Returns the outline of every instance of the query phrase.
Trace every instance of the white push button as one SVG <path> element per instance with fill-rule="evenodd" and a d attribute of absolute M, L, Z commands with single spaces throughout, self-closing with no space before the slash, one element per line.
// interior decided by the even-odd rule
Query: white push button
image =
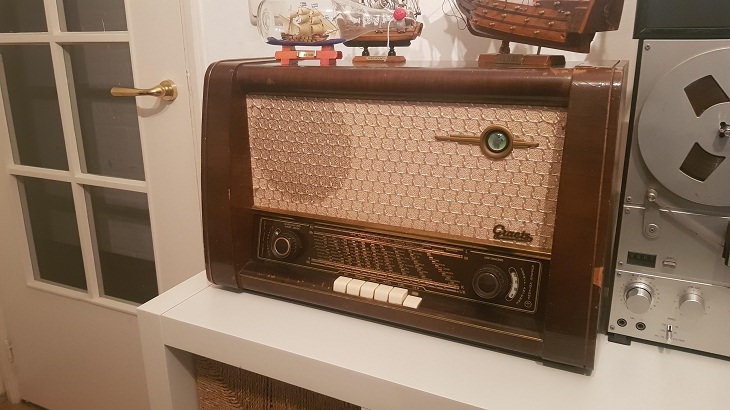
<path fill-rule="evenodd" d="M 373 299 L 375 290 L 378 286 L 381 286 L 377 283 L 371 282 L 365 282 L 360 289 L 360 296 L 364 298 L 371 299 Z"/>
<path fill-rule="evenodd" d="M 422 299 L 423 298 L 415 296 L 409 295 L 404 299 L 403 306 L 415 309 L 417 309 L 422 301 Z"/>
<path fill-rule="evenodd" d="M 393 288 L 393 287 L 388 285 L 384 285 L 380 284 L 375 290 L 374 295 L 374 299 L 378 301 L 384 302 L 388 302 L 389 293 L 390 293 Z"/>
<path fill-rule="evenodd" d="M 346 292 L 348 295 L 359 296 L 360 294 L 360 290 L 365 281 L 357 279 L 352 279 L 352 280 L 348 282 L 346 288 Z"/>
<path fill-rule="evenodd" d="M 388 302 L 392 304 L 402 305 L 408 295 L 408 291 L 407 289 L 395 287 L 390 292 L 388 298 Z"/>
<path fill-rule="evenodd" d="M 347 284 L 353 279 L 348 277 L 342 276 L 341 276 L 337 278 L 333 284 L 333 289 L 335 292 L 342 293 L 346 293 Z"/>

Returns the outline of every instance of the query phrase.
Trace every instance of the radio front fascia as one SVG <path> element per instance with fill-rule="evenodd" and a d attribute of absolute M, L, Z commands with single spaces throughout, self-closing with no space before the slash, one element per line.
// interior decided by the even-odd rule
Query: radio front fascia
<path fill-rule="evenodd" d="M 604 265 L 608 267 L 618 192 L 616 181 L 624 147 L 623 135 L 620 131 L 625 64 L 614 62 L 599 66 L 579 66 L 571 68 L 480 68 L 473 64 L 437 67 L 287 67 L 240 61 L 222 61 L 214 64 L 207 70 L 204 94 L 202 161 L 203 222 L 207 274 L 210 281 L 223 286 L 248 290 L 352 314 L 438 335 L 527 355 L 583 372 L 589 372 L 593 367 L 599 305 Z M 276 95 L 418 102 L 448 102 L 556 106 L 568 110 L 552 250 L 548 256 L 515 247 L 493 247 L 497 252 L 522 254 L 547 260 L 541 292 L 540 309 L 526 324 L 524 318 L 511 319 L 508 314 L 502 323 L 474 325 L 467 320 L 460 321 L 362 301 L 355 297 L 263 279 L 246 274 L 246 266 L 257 257 L 253 242 L 258 241 L 257 212 L 254 206 L 246 99 L 248 95 Z"/>

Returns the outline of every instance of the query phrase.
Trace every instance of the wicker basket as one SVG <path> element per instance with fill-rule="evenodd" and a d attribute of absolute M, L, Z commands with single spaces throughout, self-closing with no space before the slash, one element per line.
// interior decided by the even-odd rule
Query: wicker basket
<path fill-rule="evenodd" d="M 196 377 L 199 405 L 199 409 L 222 410 L 236 409 L 257 410 L 265 409 L 276 410 L 314 410 L 318 409 L 335 410 L 360 410 L 358 406 L 251 372 L 209 359 L 201 357 L 196 357 Z"/>

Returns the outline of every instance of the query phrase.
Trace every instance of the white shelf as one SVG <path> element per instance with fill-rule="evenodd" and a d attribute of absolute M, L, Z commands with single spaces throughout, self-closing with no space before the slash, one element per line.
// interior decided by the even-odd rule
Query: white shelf
<path fill-rule="evenodd" d="M 730 402 L 730 361 L 638 343 L 626 346 L 608 342 L 604 334 L 598 337 L 596 368 L 590 377 L 544 366 L 532 360 L 450 341 L 326 311 L 246 293 L 240 293 L 210 285 L 202 272 L 139 308 L 139 317 L 150 395 L 154 409 L 196 409 L 197 403 L 190 354 L 196 354 L 245 369 L 371 409 L 437 409 L 486 408 L 491 410 L 514 409 L 704 409 L 726 409 Z"/>

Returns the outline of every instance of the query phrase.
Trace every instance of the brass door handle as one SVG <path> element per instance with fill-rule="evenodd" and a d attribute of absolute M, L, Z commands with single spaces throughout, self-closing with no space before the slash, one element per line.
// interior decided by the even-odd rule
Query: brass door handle
<path fill-rule="evenodd" d="M 145 89 L 118 87 L 114 87 L 110 90 L 112 96 L 121 97 L 152 96 L 156 96 L 166 101 L 174 101 L 177 97 L 178 94 L 176 84 L 170 80 L 165 80 L 153 88 Z"/>

